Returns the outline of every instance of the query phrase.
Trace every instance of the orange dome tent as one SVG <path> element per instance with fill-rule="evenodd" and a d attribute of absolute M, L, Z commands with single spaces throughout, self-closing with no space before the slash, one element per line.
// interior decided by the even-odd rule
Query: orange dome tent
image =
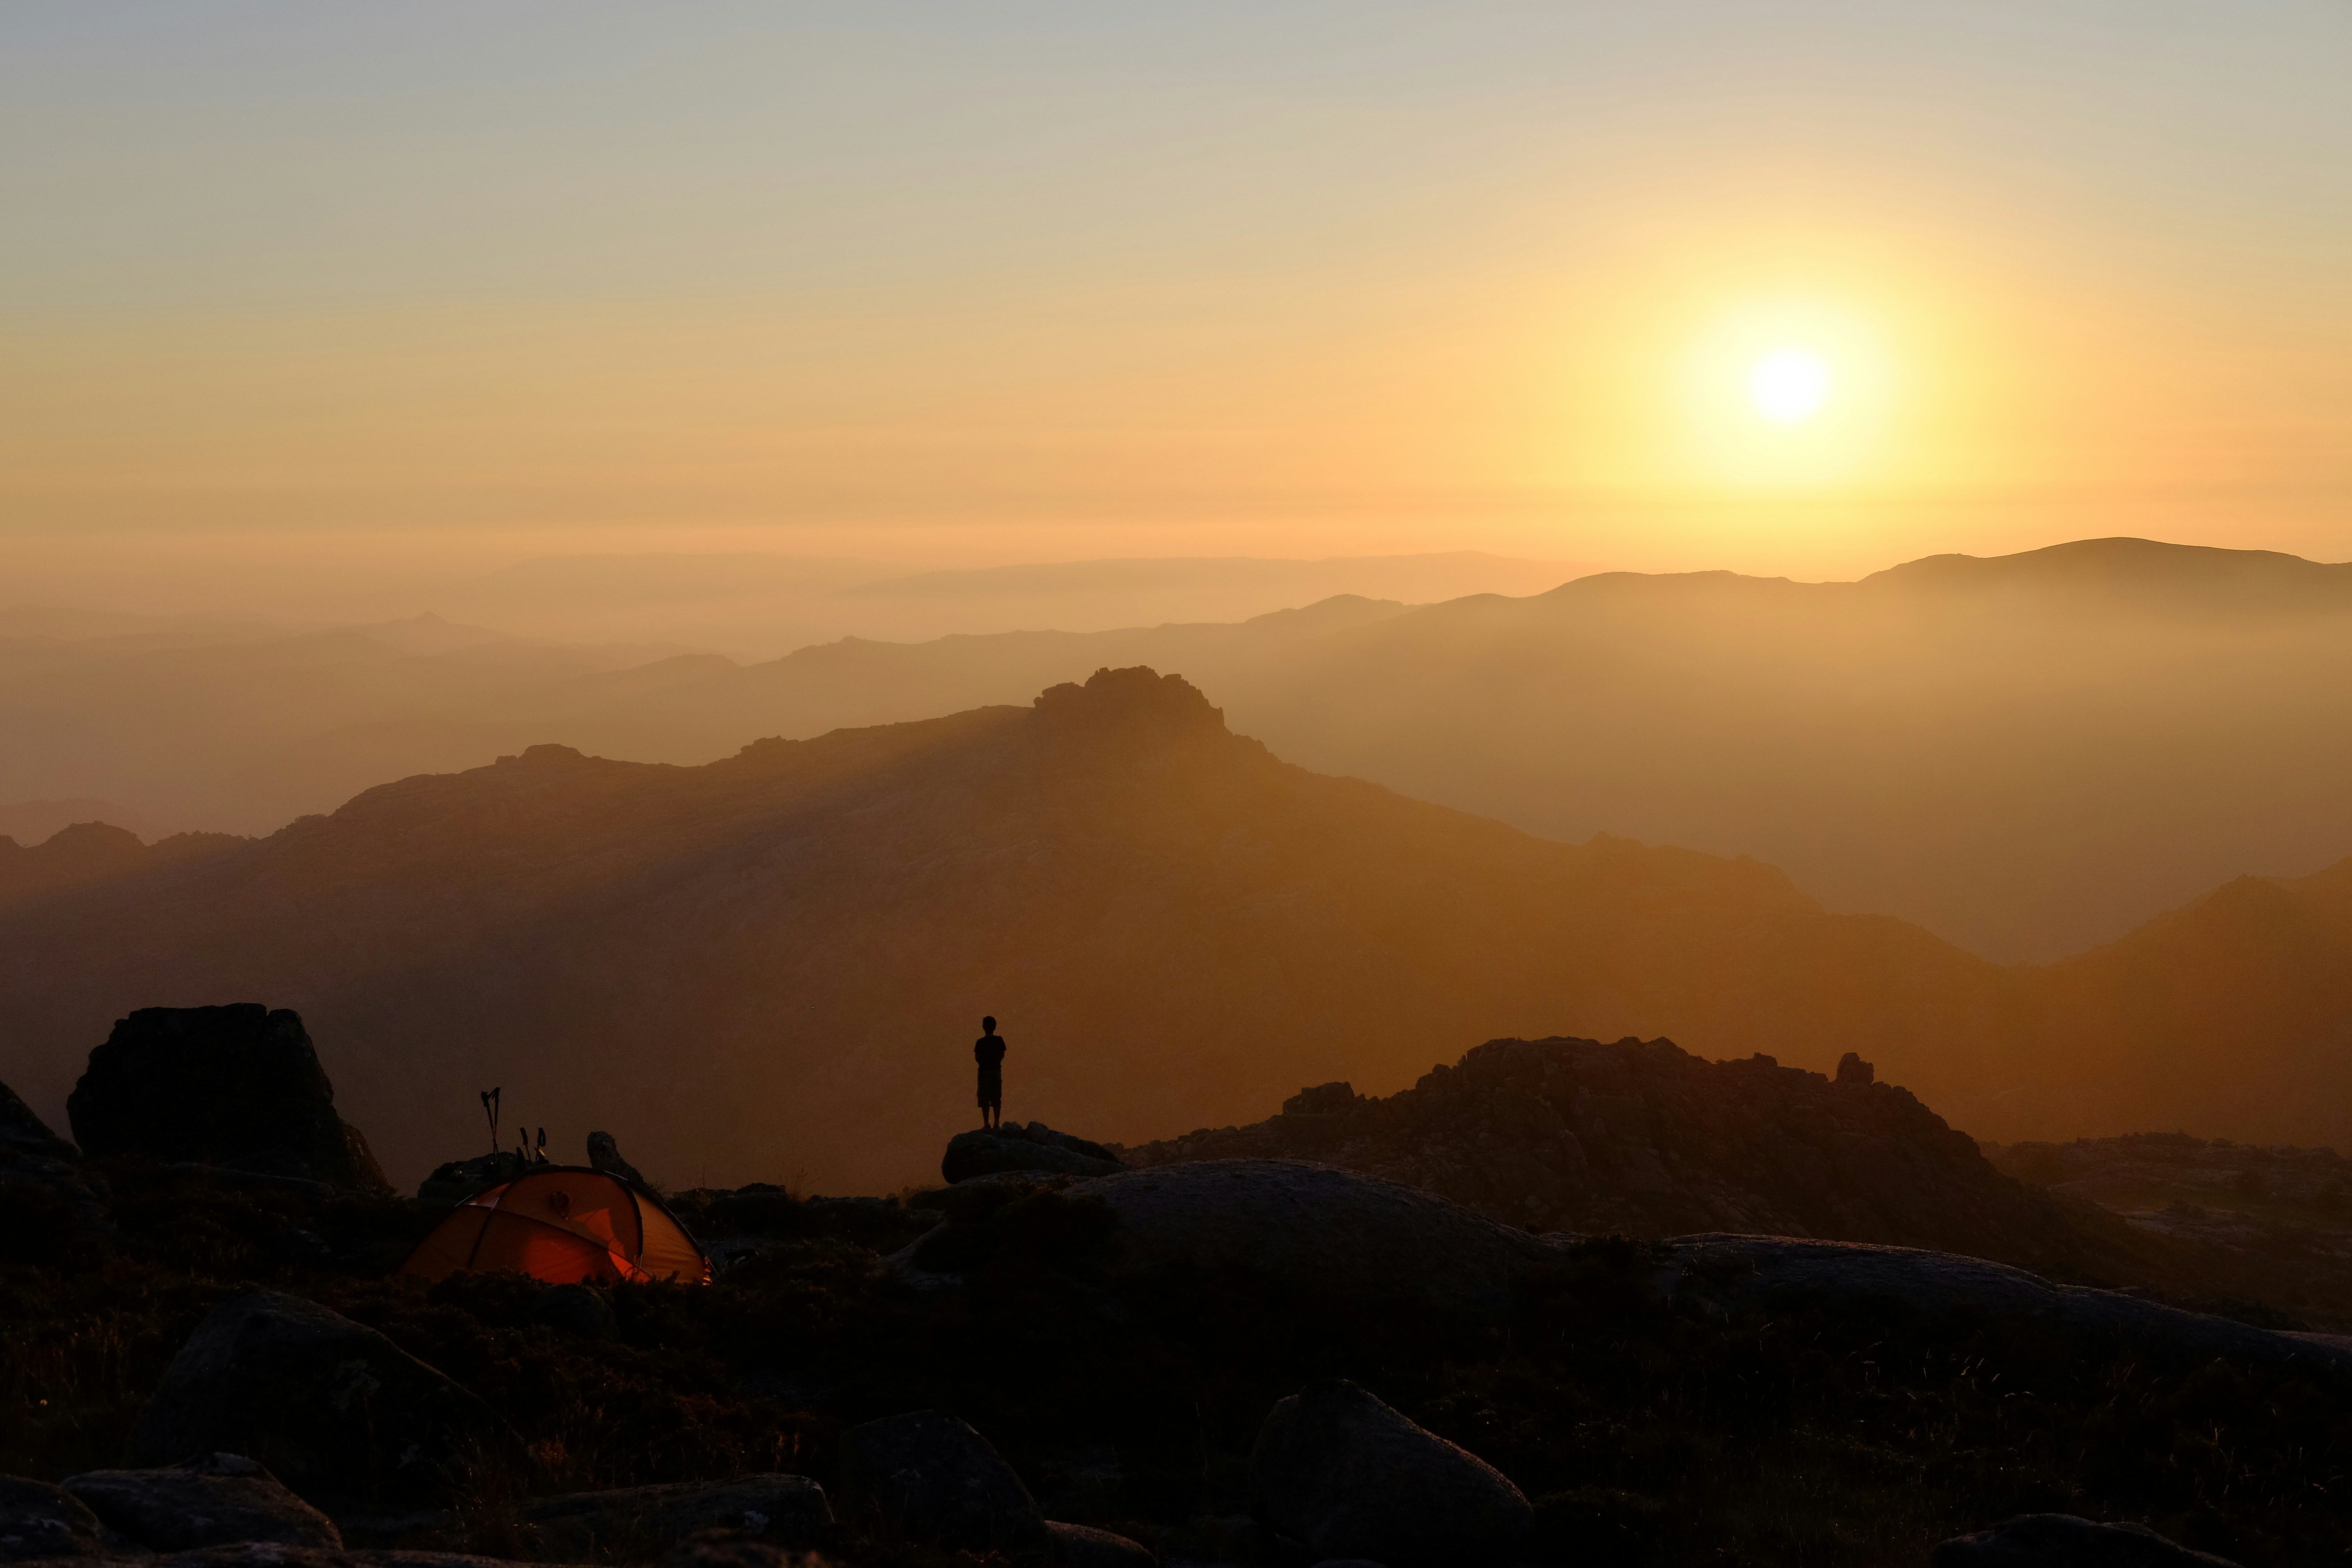
<path fill-rule="evenodd" d="M 551 1283 L 673 1280 L 707 1284 L 712 1273 L 708 1259 L 678 1221 L 652 1195 L 623 1179 L 588 1167 L 542 1166 L 474 1196 L 453 1210 L 407 1260 L 402 1271 L 435 1280 L 461 1270 L 516 1270 Z"/>

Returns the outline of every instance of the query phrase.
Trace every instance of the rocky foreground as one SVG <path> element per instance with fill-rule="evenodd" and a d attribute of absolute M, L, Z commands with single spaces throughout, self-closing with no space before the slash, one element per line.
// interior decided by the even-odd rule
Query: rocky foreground
<path fill-rule="evenodd" d="M 0 1195 L 16 1248 L 0 1284 L 0 1560 L 218 1568 L 494 1568 L 499 1562 L 722 1567 L 1211 1564 L 1495 1568 L 1516 1564 L 2282 1564 L 2330 1560 L 2352 1525 L 2352 1344 L 2075 1283 L 1951 1248 L 1780 1233 L 1624 1234 L 1690 1214 L 1799 1227 L 1975 1226 L 2033 1241 L 2061 1207 L 1994 1171 L 1928 1111 L 1853 1063 L 1834 1081 L 1757 1062 L 1699 1064 L 1663 1043 L 1496 1042 L 1389 1102 L 1310 1089 L 1273 1122 L 1129 1152 L 1030 1122 L 951 1141 L 939 1187 L 894 1197 L 817 1198 L 771 1186 L 671 1193 L 667 1202 L 719 1267 L 713 1283 L 603 1286 L 461 1271 L 429 1284 L 397 1268 L 452 1204 L 524 1168 L 522 1153 L 446 1163 L 412 1200 L 383 1188 L 292 1015 L 250 1007 L 133 1014 L 97 1052 L 70 1105 L 79 1149 L 0 1094 Z M 1614 1235 L 1528 1225 L 1528 1191 L 1579 1212 L 1624 1219 Z M 1250 1139 L 1390 1166 L 1417 1181 L 1251 1150 Z M 635 1180 L 613 1137 L 593 1135 L 589 1164 Z M 275 1105 L 268 1118 L 216 1114 L 222 1096 Z"/>

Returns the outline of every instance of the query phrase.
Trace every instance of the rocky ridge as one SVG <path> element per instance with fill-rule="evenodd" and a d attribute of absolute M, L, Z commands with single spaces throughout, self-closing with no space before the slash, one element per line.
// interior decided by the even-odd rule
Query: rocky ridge
<path fill-rule="evenodd" d="M 1494 1039 L 1386 1099 L 1360 1097 L 1345 1082 L 1302 1089 L 1271 1120 L 1116 1150 L 1128 1165 L 1147 1168 L 1215 1159 L 1313 1160 L 1422 1188 L 1501 1221 L 1531 1229 L 1655 1238 L 1705 1232 L 1738 1232 L 1926 1247 L 2051 1268 L 2121 1256 L 2116 1230 L 1994 1170 L 1970 1140 L 1900 1087 L 1875 1082 L 1868 1064 L 1851 1053 L 1835 1078 L 1780 1066 L 1769 1057 L 1709 1063 L 1664 1040 Z"/>

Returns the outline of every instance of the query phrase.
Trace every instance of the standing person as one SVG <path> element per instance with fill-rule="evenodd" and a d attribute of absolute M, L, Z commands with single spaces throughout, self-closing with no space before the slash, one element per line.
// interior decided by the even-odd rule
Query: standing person
<path fill-rule="evenodd" d="M 996 1021 L 992 1016 L 983 1017 L 983 1035 L 974 1044 L 973 1052 L 978 1067 L 978 1103 L 982 1113 L 983 1130 L 1001 1125 L 1003 1088 L 1002 1067 L 1006 1052 L 1006 1042 L 995 1034 Z"/>

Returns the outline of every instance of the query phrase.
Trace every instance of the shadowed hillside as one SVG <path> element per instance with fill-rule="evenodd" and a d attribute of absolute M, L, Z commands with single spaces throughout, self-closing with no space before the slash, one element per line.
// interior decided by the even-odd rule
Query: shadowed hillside
<path fill-rule="evenodd" d="M 1823 916 L 1768 867 L 1606 839 L 1571 847 L 1276 762 L 1181 681 L 1131 669 L 1048 691 L 1034 705 L 751 748 L 702 769 L 611 763 L 545 747 L 466 774 L 404 780 L 247 847 L 13 907 L 0 925 L 0 985 L 24 1089 L 52 1106 L 113 1019 L 133 1005 L 253 999 L 301 1011 L 343 1098 L 398 1180 L 478 1142 L 475 1089 L 499 1083 L 523 1120 L 574 1129 L 617 1121 L 668 1180 L 806 1176 L 835 1189 L 923 1175 L 945 1135 L 971 1119 L 969 1040 L 984 1009 L 1006 1021 L 1012 1110 L 1132 1139 L 1226 1118 L 1307 1081 L 1346 1075 L 1376 1089 L 1402 1086 L 1472 1037 L 1572 1026 L 1614 1035 L 1665 1024 L 1685 1037 L 1810 1055 L 1817 1043 L 1895 1037 L 1985 966 L 1895 921 Z"/>
<path fill-rule="evenodd" d="M 0 902 L 0 988 L 16 1069 L 36 1104 L 55 1109 L 89 1047 L 131 1007 L 253 1000 L 301 1011 L 357 1120 L 402 1181 L 478 1142 L 473 1091 L 500 1084 L 521 1119 L 572 1131 L 619 1121 L 666 1180 L 805 1179 L 836 1190 L 921 1177 L 944 1136 L 971 1121 L 969 1039 L 987 1010 L 1013 1038 L 1008 1112 L 1130 1142 L 1232 1121 L 1305 1083 L 1342 1078 L 1387 1093 L 1483 1037 L 1666 1035 L 1711 1058 L 1761 1052 L 1817 1070 L 1856 1049 L 1969 1133 L 2004 1140 L 2170 1128 L 2318 1144 L 2345 1139 L 2346 869 L 2300 883 L 2241 882 L 2108 948 L 2044 969 L 1995 967 L 1892 918 L 1827 915 L 1769 866 L 1607 838 L 1570 846 L 1278 762 L 1182 681 L 1136 668 L 1049 690 L 1032 706 L 754 746 L 699 769 L 611 762 L 545 746 L 467 773 L 404 779 L 263 839 L 176 860 L 155 849 L 102 879 Z"/>

